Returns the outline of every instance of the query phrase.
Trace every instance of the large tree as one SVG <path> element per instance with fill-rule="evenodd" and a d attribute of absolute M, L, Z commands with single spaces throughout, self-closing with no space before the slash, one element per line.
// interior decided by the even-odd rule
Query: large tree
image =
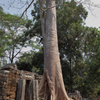
<path fill-rule="evenodd" d="M 84 21 L 87 15 L 87 11 L 85 9 L 82 5 L 82 4 L 77 5 L 77 3 L 73 0 L 69 2 L 64 2 L 62 5 L 64 6 L 57 6 L 57 27 L 58 33 L 57 31 L 58 39 L 58 43 L 60 55 L 60 57 L 62 68 L 63 77 L 64 77 L 65 86 L 67 90 L 67 91 L 72 92 L 73 78 L 73 72 L 72 70 L 74 66 L 78 63 L 82 61 L 82 50 L 81 45 L 82 47 L 82 43 L 81 41 L 84 35 L 85 34 L 81 34 L 84 32 Z M 37 36 L 41 37 L 41 41 L 42 39 L 40 25 L 39 8 L 38 0 L 34 5 L 34 10 L 32 10 L 33 21 L 35 22 L 34 27 L 33 25 L 33 30 L 35 30 L 37 34 Z M 59 0 L 55 3 L 57 4 L 61 1 Z"/>
<path fill-rule="evenodd" d="M 69 100 L 69 98 L 68 97 L 64 86 L 62 74 L 60 61 L 59 57 L 58 44 L 57 33 L 56 16 L 56 8 L 54 7 L 55 5 L 55 0 L 46 0 L 46 16 L 44 15 L 44 11 L 42 9 L 43 9 L 42 6 L 42 2 L 43 1 L 39 0 L 40 4 L 40 10 L 41 10 L 40 12 L 41 20 L 42 30 L 43 38 L 44 54 L 44 72 L 42 80 L 41 80 L 39 93 L 46 99 L 44 100 Z"/>

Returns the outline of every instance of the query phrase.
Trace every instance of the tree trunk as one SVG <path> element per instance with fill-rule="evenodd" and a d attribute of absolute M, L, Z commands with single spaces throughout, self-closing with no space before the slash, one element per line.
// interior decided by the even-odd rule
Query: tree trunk
<path fill-rule="evenodd" d="M 44 27 L 42 26 L 42 32 L 45 32 L 43 33 L 44 51 L 44 72 L 43 77 L 41 81 L 39 90 L 39 94 L 45 98 L 45 100 L 69 100 L 69 99 L 65 90 L 65 87 L 64 86 L 62 74 L 60 61 L 59 56 L 58 45 L 57 34 L 56 17 L 56 8 L 54 7 L 52 6 L 55 6 L 55 0 L 46 0 L 46 24 L 45 22 Z M 42 25 L 43 25 L 44 20 L 41 20 Z M 53 7 L 53 8 L 48 9 L 50 8 L 48 7 Z M 42 16 L 41 19 L 43 19 Z M 40 14 L 41 16 L 41 13 Z M 44 30 L 45 29 L 47 30 Z"/>

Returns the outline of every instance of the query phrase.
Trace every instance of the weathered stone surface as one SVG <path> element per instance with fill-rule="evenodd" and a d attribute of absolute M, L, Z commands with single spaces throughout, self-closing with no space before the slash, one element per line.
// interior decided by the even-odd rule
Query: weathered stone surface
<path fill-rule="evenodd" d="M 2 100 L 2 96 L 0 96 L 0 100 Z"/>
<path fill-rule="evenodd" d="M 2 74 L 4 76 L 8 76 L 9 75 L 9 71 L 7 70 L 0 70 L 0 77 L 2 77 Z M 0 78 L 1 81 L 2 79 L 3 78 Z"/>
<path fill-rule="evenodd" d="M 43 75 L 39 75 L 35 73 L 34 75 L 36 80 L 41 80 L 42 76 Z"/>
<path fill-rule="evenodd" d="M 1 73 L 0 74 L 0 100 L 5 100 L 5 95 L 6 95 L 5 91 L 5 87 L 4 86 L 7 80 L 6 76 L 7 78 L 7 76 Z"/>
<path fill-rule="evenodd" d="M 6 100 L 8 100 L 15 99 L 16 93 L 16 87 L 17 77 L 17 73 L 16 73 L 12 70 L 10 70 L 8 76 L 7 77 L 7 81 L 4 85 L 5 93 L 6 98 L 5 96 Z"/>
<path fill-rule="evenodd" d="M 39 100 L 38 97 L 38 84 L 41 79 L 41 78 L 42 77 L 37 74 L 26 71 L 21 71 L 17 70 L 17 68 L 16 64 L 8 64 L 6 65 L 1 68 L 0 69 L 0 100 Z"/>
<path fill-rule="evenodd" d="M 82 97 L 79 91 L 77 90 L 76 89 L 75 93 L 68 93 L 68 96 L 74 100 L 82 100 Z"/>
<path fill-rule="evenodd" d="M 17 65 L 14 63 L 9 63 L 11 64 L 7 64 L 0 68 L 2 70 L 16 69 L 17 71 Z"/>
<path fill-rule="evenodd" d="M 38 87 L 39 89 L 38 84 L 38 80 L 36 80 L 35 83 L 35 87 L 36 95 L 35 93 L 36 97 L 36 100 L 39 100 L 38 95 Z"/>
<path fill-rule="evenodd" d="M 34 78 L 35 80 L 34 73 L 26 71 L 21 71 L 20 74 L 20 78 L 27 80 L 34 80 Z"/>
<path fill-rule="evenodd" d="M 17 99 L 15 100 L 24 100 L 25 94 L 25 89 L 26 81 L 22 79 L 19 79 L 18 84 Z"/>

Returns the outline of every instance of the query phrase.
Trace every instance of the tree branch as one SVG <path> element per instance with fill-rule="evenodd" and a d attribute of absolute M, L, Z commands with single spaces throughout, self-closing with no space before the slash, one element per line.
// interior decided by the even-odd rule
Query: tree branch
<path fill-rule="evenodd" d="M 22 18 L 26 11 L 27 11 L 34 1 L 35 0 L 32 0 L 32 1 L 28 6 L 23 12 L 21 16 L 18 18 L 11 21 L 17 21 Z M 11 19 L 6 19 L 1 16 L 0 16 L 2 20 L 9 20 Z"/>
<path fill-rule="evenodd" d="M 15 58 L 21 51 L 23 47 L 23 45 L 20 50 L 15 54 L 13 58 Z"/>
<path fill-rule="evenodd" d="M 17 20 L 22 18 L 24 14 L 32 4 L 34 1 L 35 0 L 32 0 L 32 1 L 29 5 L 24 11 L 21 16 L 21 18 L 20 16 Z"/>

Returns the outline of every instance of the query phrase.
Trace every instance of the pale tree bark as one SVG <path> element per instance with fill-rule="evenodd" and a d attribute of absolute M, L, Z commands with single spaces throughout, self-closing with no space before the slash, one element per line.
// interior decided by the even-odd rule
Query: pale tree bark
<path fill-rule="evenodd" d="M 55 0 L 46 0 L 46 19 L 44 18 L 42 9 L 42 5 L 41 0 L 39 0 L 40 2 L 40 11 L 41 19 L 42 29 L 43 37 L 44 53 L 44 72 L 43 77 L 40 84 L 39 93 L 41 95 L 46 99 L 44 100 L 70 100 L 67 95 L 64 85 L 62 74 L 61 66 L 59 56 L 58 45 L 57 34 L 56 17 L 56 8 L 54 7 L 52 6 L 55 6 Z M 52 7 L 54 8 L 49 9 L 47 9 L 51 7 Z"/>

